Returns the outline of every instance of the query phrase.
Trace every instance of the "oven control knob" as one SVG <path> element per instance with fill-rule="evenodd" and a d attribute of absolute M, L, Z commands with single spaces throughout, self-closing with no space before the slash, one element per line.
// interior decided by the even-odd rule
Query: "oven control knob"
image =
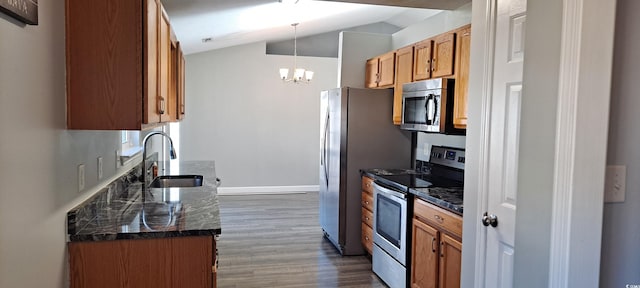
<path fill-rule="evenodd" d="M 490 225 L 493 227 L 497 227 L 498 223 L 498 221 L 497 216 L 493 214 L 489 215 L 488 212 L 485 212 L 482 217 L 481 221 L 484 226 L 488 226 Z"/>

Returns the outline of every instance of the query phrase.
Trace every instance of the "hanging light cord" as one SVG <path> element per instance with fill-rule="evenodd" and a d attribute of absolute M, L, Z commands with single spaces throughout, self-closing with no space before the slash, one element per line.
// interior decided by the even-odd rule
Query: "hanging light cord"
<path fill-rule="evenodd" d="M 297 25 L 300 23 L 295 23 L 291 25 L 294 27 L 294 74 L 297 67 Z"/>

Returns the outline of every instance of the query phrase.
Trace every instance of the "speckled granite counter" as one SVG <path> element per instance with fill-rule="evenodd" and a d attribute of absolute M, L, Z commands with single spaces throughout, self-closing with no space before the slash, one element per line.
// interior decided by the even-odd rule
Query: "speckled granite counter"
<path fill-rule="evenodd" d="M 94 241 L 124 239 L 135 239 L 192 236 L 217 235 L 221 233 L 221 229 L 216 184 L 215 166 L 213 161 L 173 161 L 166 165 L 167 171 L 158 173 L 162 175 L 187 175 L 192 174 L 203 175 L 204 179 L 203 186 L 199 187 L 177 188 L 153 188 L 145 190 L 143 198 L 142 184 L 136 180 L 140 172 L 139 166 L 109 185 L 92 197 L 67 213 L 67 228 L 70 241 Z"/>

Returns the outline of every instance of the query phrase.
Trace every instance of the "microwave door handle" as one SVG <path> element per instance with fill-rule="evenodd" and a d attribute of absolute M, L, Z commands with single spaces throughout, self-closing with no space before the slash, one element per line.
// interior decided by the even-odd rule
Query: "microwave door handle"
<path fill-rule="evenodd" d="M 435 121 L 436 110 L 436 106 L 434 94 L 430 94 L 427 96 L 427 100 L 425 105 L 427 125 L 433 125 Z"/>
<path fill-rule="evenodd" d="M 439 107 L 438 98 L 434 95 L 432 93 L 433 103 L 433 111 L 432 120 L 434 125 L 437 119 L 435 118 L 438 116 L 438 112 L 440 108 Z M 442 115 L 441 113 L 440 115 Z"/>

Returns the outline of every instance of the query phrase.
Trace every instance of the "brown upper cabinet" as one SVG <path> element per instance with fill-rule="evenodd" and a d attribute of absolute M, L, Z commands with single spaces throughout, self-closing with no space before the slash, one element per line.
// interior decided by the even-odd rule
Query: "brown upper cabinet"
<path fill-rule="evenodd" d="M 376 57 L 367 60 L 366 67 L 366 71 L 365 88 L 388 88 L 393 87 L 394 83 L 395 75 L 395 52 L 392 51 Z"/>
<path fill-rule="evenodd" d="M 67 129 L 110 130 L 139 130 L 154 127 L 176 119 L 176 114 L 171 115 L 169 106 L 173 100 L 169 99 L 171 85 L 171 30 L 169 20 L 159 0 L 66 0 L 66 48 L 67 70 Z"/>
<path fill-rule="evenodd" d="M 456 34 L 453 32 L 446 32 L 448 33 L 441 34 L 433 38 L 427 39 L 417 43 L 414 46 L 414 65 L 413 80 L 415 81 L 450 76 L 454 75 L 455 39 Z"/>
<path fill-rule="evenodd" d="M 394 101 L 393 102 L 393 123 L 396 125 L 400 125 L 402 120 L 402 84 L 413 82 L 413 70 L 414 46 L 409 46 L 396 50 L 395 55 L 395 63 L 396 61 L 395 72 Z"/>
<path fill-rule="evenodd" d="M 393 119 L 394 125 L 400 125 L 402 121 L 402 92 L 403 84 L 423 80 L 435 78 L 456 78 L 454 102 L 454 127 L 466 130 L 467 112 L 467 103 L 470 49 L 470 39 L 471 24 L 435 36 L 368 60 L 366 64 L 366 88 L 394 88 Z M 393 80 L 385 80 L 388 75 L 393 70 Z M 391 70 L 383 67 L 384 63 L 388 63 L 385 67 L 395 67 Z M 395 58 L 390 57 L 395 54 Z"/>
<path fill-rule="evenodd" d="M 160 53 L 159 58 L 159 96 L 160 106 L 161 122 L 176 121 L 176 102 L 174 97 L 173 100 L 171 96 L 172 84 L 172 59 L 173 39 L 172 30 L 166 13 L 163 8 L 160 20 L 160 24 L 159 49 Z"/>
<path fill-rule="evenodd" d="M 455 128 L 467 129 L 467 110 L 468 88 L 470 54 L 471 32 L 471 25 L 461 27 L 457 32 L 456 58 L 455 62 L 456 66 L 456 73 L 455 94 L 453 114 L 453 124 Z"/>
<path fill-rule="evenodd" d="M 171 31 L 171 59 L 169 75 L 170 75 L 170 84 L 168 108 L 170 109 L 166 112 L 170 115 L 171 121 L 176 121 L 184 118 L 184 102 L 185 98 L 184 91 L 184 57 L 181 48 L 180 43 L 177 39 L 172 29 Z"/>
<path fill-rule="evenodd" d="M 454 66 L 456 34 L 451 32 L 449 33 L 442 34 L 434 38 L 433 45 L 433 49 L 432 68 L 431 77 L 436 78 L 449 76 L 453 76 L 454 72 Z"/>
<path fill-rule="evenodd" d="M 427 79 L 431 78 L 431 57 L 432 39 L 428 39 L 417 43 L 414 46 L 414 57 L 413 61 L 414 63 L 413 78 L 415 81 Z"/>

